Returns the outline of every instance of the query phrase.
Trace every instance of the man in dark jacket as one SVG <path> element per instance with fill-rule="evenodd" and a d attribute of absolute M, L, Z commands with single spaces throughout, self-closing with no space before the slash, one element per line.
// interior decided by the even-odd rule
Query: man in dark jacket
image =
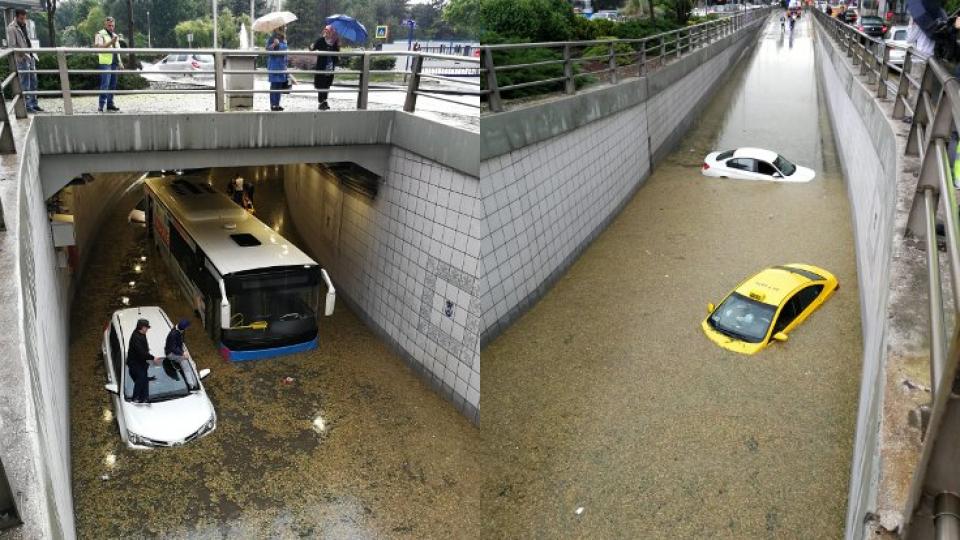
<path fill-rule="evenodd" d="M 339 40 L 336 32 L 332 26 L 328 25 L 323 30 L 321 37 L 310 46 L 310 50 L 332 52 L 340 52 Z M 328 90 L 332 83 L 334 75 L 330 73 L 328 74 L 315 74 L 314 81 L 315 88 L 319 90 L 318 94 L 319 110 L 329 110 L 330 108 L 327 102 Z M 334 71 L 338 60 L 338 56 L 318 56 L 315 68 L 316 71 Z"/>
<path fill-rule="evenodd" d="M 153 356 L 149 349 L 146 334 L 150 327 L 149 321 L 145 319 L 138 319 L 135 331 L 130 338 L 126 361 L 131 377 L 134 381 L 134 389 L 132 399 L 133 403 L 149 403 L 149 396 L 148 366 L 150 362 L 161 362 L 162 358 Z"/>
<path fill-rule="evenodd" d="M 181 319 L 176 326 L 174 326 L 168 334 L 165 345 L 165 354 L 167 359 L 178 363 L 185 378 L 188 388 L 193 389 L 197 387 L 192 366 L 191 367 L 189 358 L 185 352 L 184 339 L 185 330 L 189 327 L 190 321 L 186 319 Z"/>

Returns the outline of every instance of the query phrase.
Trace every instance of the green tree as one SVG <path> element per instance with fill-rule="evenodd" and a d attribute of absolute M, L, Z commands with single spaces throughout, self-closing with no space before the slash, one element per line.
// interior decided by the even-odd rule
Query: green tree
<path fill-rule="evenodd" d="M 213 27 L 211 18 L 199 18 L 181 22 L 175 26 L 174 31 L 177 46 L 184 47 L 190 46 L 194 48 L 203 48 L 212 46 L 213 36 Z M 192 33 L 192 42 L 188 42 L 187 36 Z"/>
<path fill-rule="evenodd" d="M 480 32 L 480 25 L 481 9 L 480 0 L 451 0 L 443 7 L 443 20 L 453 27 L 458 32 L 469 37 L 478 37 Z"/>
<path fill-rule="evenodd" d="M 567 40 L 572 36 L 575 16 L 571 5 L 564 0 L 484 0 L 480 14 L 481 26 L 486 31 L 491 31 L 509 39 L 513 38 L 535 42 Z"/>

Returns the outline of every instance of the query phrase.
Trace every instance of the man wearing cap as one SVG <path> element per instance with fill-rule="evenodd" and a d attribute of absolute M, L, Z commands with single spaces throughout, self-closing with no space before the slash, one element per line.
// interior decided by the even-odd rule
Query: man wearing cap
<path fill-rule="evenodd" d="M 188 356 L 186 355 L 184 345 L 184 337 L 185 331 L 190 325 L 190 321 L 184 318 L 179 321 L 171 330 L 168 334 L 165 345 L 165 354 L 167 359 L 173 361 L 178 362 L 184 375 L 188 388 L 193 389 L 197 387 L 192 367 Z"/>
<path fill-rule="evenodd" d="M 150 353 L 146 335 L 150 325 L 148 319 L 138 319 L 135 332 L 131 335 L 127 355 L 127 364 L 130 374 L 134 381 L 134 389 L 132 399 L 134 403 L 149 403 L 149 391 L 148 368 L 151 361 L 158 363 L 162 361 L 162 357 L 155 357 Z"/>

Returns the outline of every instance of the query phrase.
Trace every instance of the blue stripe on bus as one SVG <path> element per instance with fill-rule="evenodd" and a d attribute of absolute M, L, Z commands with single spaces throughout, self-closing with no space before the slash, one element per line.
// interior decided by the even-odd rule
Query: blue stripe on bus
<path fill-rule="evenodd" d="M 232 361 L 243 361 L 256 360 L 281 356 L 312 350 L 318 347 L 318 336 L 312 340 L 304 343 L 274 348 L 243 351 L 238 351 L 230 350 L 221 343 L 220 350 L 225 359 Z"/>

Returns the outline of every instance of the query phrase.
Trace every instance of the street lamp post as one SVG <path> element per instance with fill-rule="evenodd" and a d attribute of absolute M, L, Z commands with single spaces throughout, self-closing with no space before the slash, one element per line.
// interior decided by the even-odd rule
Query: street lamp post
<path fill-rule="evenodd" d="M 148 21 L 148 48 L 152 48 L 151 32 L 150 15 L 150 11 L 148 10 L 147 9 L 146 13 Z"/>

